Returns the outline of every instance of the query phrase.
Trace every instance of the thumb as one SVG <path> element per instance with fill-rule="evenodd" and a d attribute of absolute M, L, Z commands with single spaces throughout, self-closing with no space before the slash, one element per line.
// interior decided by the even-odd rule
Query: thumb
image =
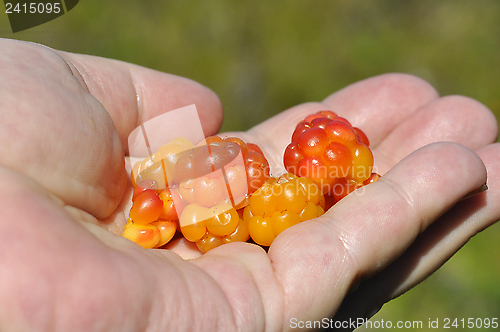
<path fill-rule="evenodd" d="M 0 165 L 13 169 L 30 177 L 68 204 L 83 210 L 100 219 L 108 217 L 118 206 L 127 185 L 124 156 L 128 134 L 140 123 L 179 106 L 180 101 L 168 103 L 173 92 L 179 98 L 186 95 L 186 102 L 192 104 L 194 99 L 203 106 L 204 117 L 199 117 L 208 124 L 206 132 L 216 131 L 220 125 L 222 111 L 217 98 L 213 93 L 195 82 L 117 61 L 57 52 L 46 47 L 29 43 L 10 40 L 1 40 L 0 75 L 4 78 L 0 84 L 0 155 L 7 156 L 0 161 Z M 173 91 L 162 94 L 158 87 L 174 86 Z"/>

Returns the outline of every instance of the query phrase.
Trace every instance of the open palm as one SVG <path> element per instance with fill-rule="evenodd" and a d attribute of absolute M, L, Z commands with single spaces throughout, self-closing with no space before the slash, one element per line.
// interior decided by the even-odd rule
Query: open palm
<path fill-rule="evenodd" d="M 478 102 L 459 96 L 440 98 L 432 87 L 413 76 L 394 74 L 379 76 L 351 85 L 319 103 L 301 104 L 270 119 L 239 136 L 262 147 L 275 173 L 282 170 L 281 158 L 296 123 L 308 114 L 329 108 L 364 130 L 370 139 L 378 171 L 385 176 L 376 183 L 367 186 L 362 196 L 351 194 L 319 218 L 292 227 L 281 234 L 267 252 L 255 245 L 240 242 L 224 245 L 196 259 L 185 260 L 179 255 L 194 258 L 197 254 L 184 243 L 176 243 L 171 250 L 145 250 L 116 234 L 123 224 L 123 213 L 128 207 L 131 191 L 125 168 L 128 134 L 139 124 L 165 112 L 195 103 L 206 135 L 215 134 L 221 125 L 222 109 L 218 98 L 209 90 L 193 81 L 112 60 L 64 53 L 28 43 L 0 39 L 0 155 L 4 156 L 0 163 L 0 331 L 84 331 L 277 331 L 289 329 L 291 321 L 369 317 L 385 302 L 414 286 L 440 266 L 474 234 L 500 219 L 500 147 L 494 144 L 498 127 L 492 114 Z M 460 199 L 485 184 L 487 172 L 489 190 L 465 200 Z"/>

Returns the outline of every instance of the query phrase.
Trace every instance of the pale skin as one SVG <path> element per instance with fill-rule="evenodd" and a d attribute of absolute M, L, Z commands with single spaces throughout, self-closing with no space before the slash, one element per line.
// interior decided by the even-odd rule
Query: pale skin
<path fill-rule="evenodd" d="M 355 83 L 318 102 L 297 105 L 238 136 L 260 145 L 275 170 L 279 168 L 283 151 L 297 122 L 307 115 L 323 109 L 333 110 L 362 129 L 370 139 L 381 180 L 367 187 L 362 196 L 349 195 L 323 216 L 288 229 L 275 240 L 268 253 L 256 245 L 241 243 L 225 245 L 201 256 L 181 241 L 168 250 L 146 250 L 116 234 L 123 225 L 123 215 L 130 199 L 131 187 L 125 167 L 128 134 L 143 121 L 186 105 L 196 104 L 206 135 L 216 134 L 222 122 L 222 106 L 215 93 L 191 80 L 108 59 L 59 52 L 36 44 L 0 39 L 0 211 L 0 331 L 278 331 L 290 329 L 290 319 L 317 320 L 337 314 L 336 319 L 370 317 L 384 303 L 418 284 L 451 257 L 469 238 L 500 219 L 500 146 L 495 143 L 498 127 L 493 114 L 479 102 L 460 96 L 439 97 L 434 88 L 419 78 L 400 74 L 387 74 Z M 465 200 L 460 199 L 487 182 L 488 190 Z"/>

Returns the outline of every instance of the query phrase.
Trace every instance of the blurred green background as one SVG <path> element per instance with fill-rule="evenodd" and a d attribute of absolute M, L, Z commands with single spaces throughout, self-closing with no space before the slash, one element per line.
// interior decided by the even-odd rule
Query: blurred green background
<path fill-rule="evenodd" d="M 42 43 L 57 49 L 118 59 L 193 79 L 209 87 L 219 95 L 225 108 L 225 117 L 222 130 L 245 130 L 287 108 L 302 102 L 319 100 L 349 84 L 374 75 L 389 72 L 403 72 L 418 76 L 432 83 L 442 95 L 462 94 L 479 100 L 500 117 L 500 0 L 444 0 L 440 1 L 390 0 L 243 1 L 225 0 L 198 1 L 81 0 L 74 9 L 62 17 L 24 32 L 12 33 L 5 13 L 0 13 L 0 36 Z M 384 307 L 374 320 L 421 320 L 425 323 L 430 318 L 500 317 L 500 224 L 474 238 L 440 270 L 420 285 Z"/>

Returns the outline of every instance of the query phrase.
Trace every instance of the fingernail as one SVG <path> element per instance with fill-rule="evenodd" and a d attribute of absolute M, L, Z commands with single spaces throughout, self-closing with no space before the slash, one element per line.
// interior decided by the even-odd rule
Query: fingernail
<path fill-rule="evenodd" d="M 461 201 L 469 198 L 487 190 L 488 190 L 488 187 L 486 183 L 485 184 L 469 193 L 461 199 Z"/>

